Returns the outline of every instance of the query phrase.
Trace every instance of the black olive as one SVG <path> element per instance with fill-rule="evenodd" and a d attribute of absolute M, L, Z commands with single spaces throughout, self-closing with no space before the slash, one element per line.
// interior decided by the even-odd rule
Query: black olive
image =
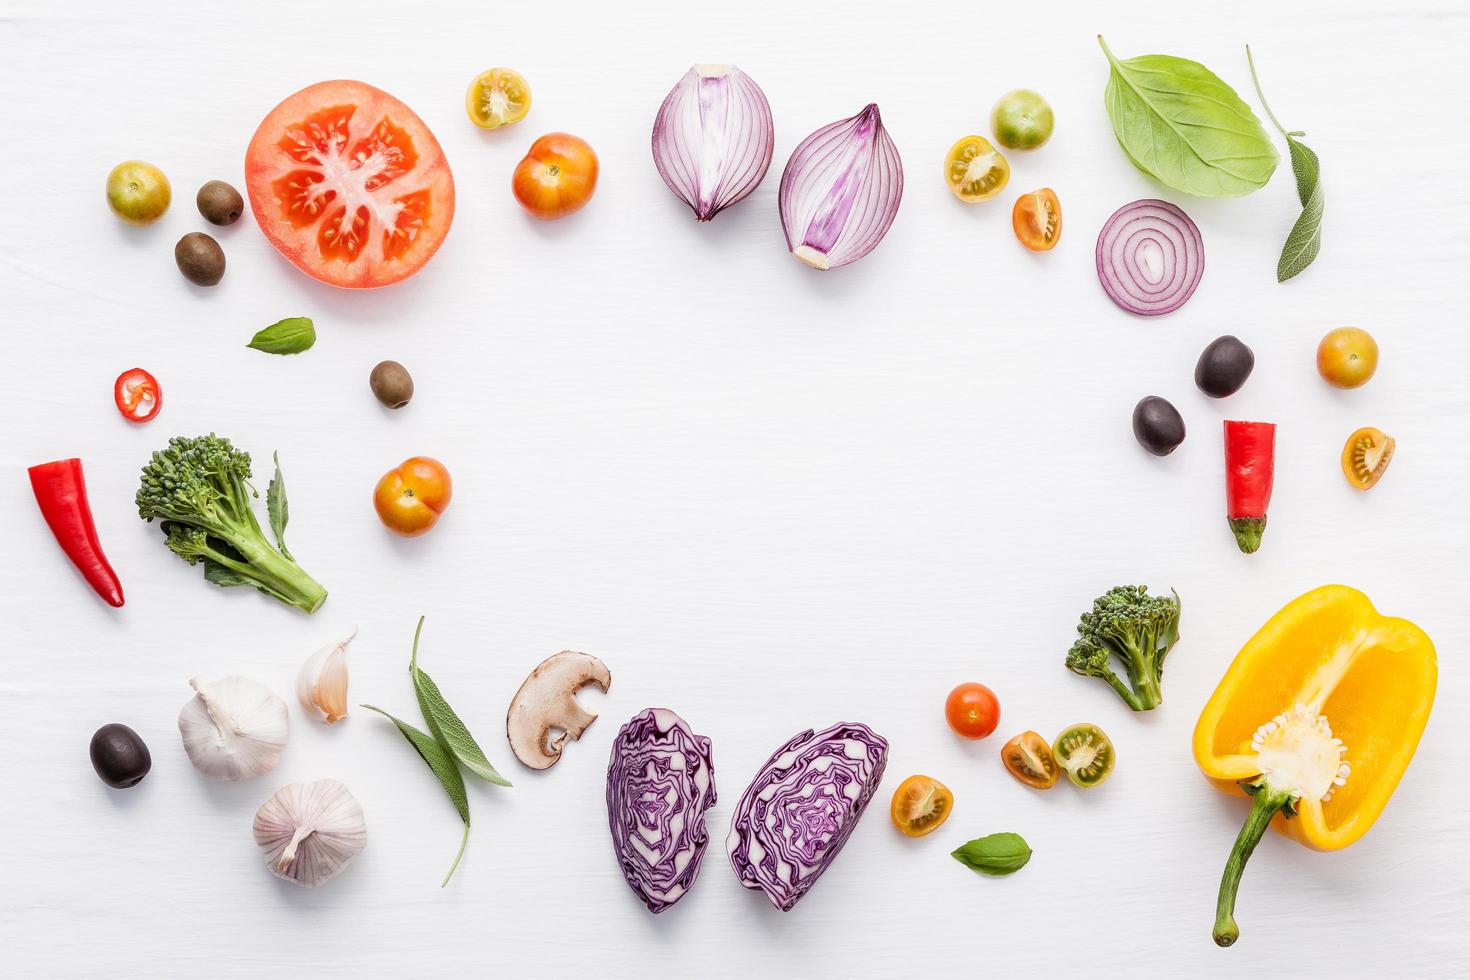
<path fill-rule="evenodd" d="M 225 255 L 217 242 L 207 234 L 192 232 L 183 236 L 176 245 L 175 252 L 176 263 L 186 279 L 199 286 L 214 286 L 220 282 L 225 272 Z"/>
<path fill-rule="evenodd" d="M 1213 398 L 1221 398 L 1234 394 L 1244 385 L 1253 370 L 1254 356 L 1250 348 L 1233 335 L 1227 335 L 1218 338 L 1210 343 L 1201 354 L 1195 370 L 1195 382 L 1201 391 Z"/>
<path fill-rule="evenodd" d="M 97 775 L 108 785 L 115 788 L 126 788 L 134 786 L 147 775 L 151 767 L 151 756 L 145 743 L 134 730 L 124 724 L 112 723 L 103 726 L 93 735 L 90 745 L 90 758 Z"/>
<path fill-rule="evenodd" d="M 370 375 L 370 386 L 376 398 L 388 408 L 395 409 L 405 406 L 413 398 L 414 386 L 411 376 L 404 366 L 394 360 L 385 360 L 375 366 Z"/>
<path fill-rule="evenodd" d="M 1147 396 L 1139 401 L 1133 412 L 1132 421 L 1133 431 L 1139 443 L 1149 452 L 1157 456 L 1168 456 L 1184 440 L 1186 432 L 1183 418 L 1171 403 L 1159 396 Z"/>
<path fill-rule="evenodd" d="M 196 197 L 196 204 L 202 216 L 213 225 L 224 226 L 233 224 L 241 217 L 244 207 L 244 202 L 240 193 L 229 183 L 218 180 L 211 180 L 203 185 L 199 190 Z"/>

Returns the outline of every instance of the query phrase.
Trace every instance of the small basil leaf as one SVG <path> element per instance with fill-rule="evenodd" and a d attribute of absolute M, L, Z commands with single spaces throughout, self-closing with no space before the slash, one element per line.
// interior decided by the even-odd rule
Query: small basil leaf
<path fill-rule="evenodd" d="M 278 453 L 272 453 L 275 464 L 274 474 L 268 486 L 267 497 L 269 523 L 278 546 L 285 557 L 294 561 L 284 541 L 284 531 L 289 519 L 288 507 L 283 477 L 279 464 Z"/>
<path fill-rule="evenodd" d="M 1008 832 L 993 834 L 967 842 L 952 852 L 952 856 L 972 870 L 991 876 L 1008 876 L 1026 865 L 1033 852 L 1020 835 Z"/>
<path fill-rule="evenodd" d="M 307 317 L 294 317 L 281 320 L 257 332 L 247 347 L 268 353 L 282 355 L 298 354 L 311 348 L 315 344 L 316 336 L 313 321 Z"/>

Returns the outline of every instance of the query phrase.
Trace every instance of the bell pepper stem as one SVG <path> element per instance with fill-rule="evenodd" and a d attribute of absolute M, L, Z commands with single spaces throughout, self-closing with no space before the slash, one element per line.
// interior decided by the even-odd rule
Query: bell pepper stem
<path fill-rule="evenodd" d="M 1245 866 L 1276 813 L 1291 803 L 1291 794 L 1275 792 L 1264 786 L 1246 788 L 1253 792 L 1251 809 L 1233 847 L 1226 864 L 1219 890 L 1216 921 L 1213 930 L 1213 938 L 1217 945 L 1224 947 L 1232 946 L 1239 937 L 1239 930 L 1233 915 L 1237 893 Z"/>

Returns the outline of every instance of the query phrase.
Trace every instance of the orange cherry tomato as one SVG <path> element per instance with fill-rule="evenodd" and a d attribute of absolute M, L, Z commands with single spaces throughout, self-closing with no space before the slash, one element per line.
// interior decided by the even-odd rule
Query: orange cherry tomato
<path fill-rule="evenodd" d="M 1014 233 L 1023 246 L 1032 251 L 1047 251 L 1055 247 L 1059 240 L 1062 230 L 1062 217 L 1059 199 L 1051 188 L 1042 188 L 1021 196 L 1014 205 L 1012 217 Z"/>
<path fill-rule="evenodd" d="M 406 536 L 418 536 L 432 528 L 450 503 L 452 495 L 452 481 L 445 466 L 434 458 L 417 456 L 408 459 L 382 476 L 376 487 L 374 497 L 375 508 L 383 524 L 395 533 Z"/>
<path fill-rule="evenodd" d="M 1001 749 L 1001 757 L 1007 771 L 1023 784 L 1039 790 L 1049 789 L 1058 781 L 1060 770 L 1049 743 L 1035 731 L 1026 731 L 1007 742 Z"/>
<path fill-rule="evenodd" d="M 1378 483 L 1391 461 L 1396 445 L 1396 440 L 1375 427 L 1364 427 L 1353 432 L 1345 444 L 1341 456 L 1342 470 L 1350 485 L 1357 489 L 1365 491 L 1372 488 Z"/>
<path fill-rule="evenodd" d="M 940 782 L 926 775 L 913 775 L 904 780 L 895 791 L 891 803 L 891 818 L 894 824 L 906 837 L 919 837 L 934 831 L 947 820 L 952 810 L 954 799 L 950 790 Z"/>
<path fill-rule="evenodd" d="M 983 684 L 971 682 L 957 686 L 949 695 L 945 704 L 946 718 L 951 728 L 958 734 L 968 739 L 981 739 L 991 734 L 998 725 L 1000 714 L 999 703 L 993 691 Z"/>
<path fill-rule="evenodd" d="M 1379 358 L 1379 349 L 1375 339 L 1366 331 L 1352 326 L 1333 329 L 1322 338 L 1317 351 L 1317 368 L 1322 378 L 1335 387 L 1347 389 L 1357 388 L 1367 383 L 1376 371 Z"/>
<path fill-rule="evenodd" d="M 575 212 L 587 204 L 595 192 L 599 169 L 598 159 L 590 145 L 580 138 L 564 133 L 551 133 L 536 140 L 513 174 L 512 189 L 517 199 L 533 217 L 545 220 L 560 218 Z"/>

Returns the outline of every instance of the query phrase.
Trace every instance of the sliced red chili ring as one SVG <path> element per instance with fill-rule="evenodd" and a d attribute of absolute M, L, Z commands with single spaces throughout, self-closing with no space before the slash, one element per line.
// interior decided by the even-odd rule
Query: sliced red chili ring
<path fill-rule="evenodd" d="M 149 421 L 158 414 L 162 403 L 161 389 L 156 379 L 148 372 L 140 368 L 134 368 L 119 374 L 114 387 L 115 403 L 120 413 L 130 421 L 141 423 Z"/>

